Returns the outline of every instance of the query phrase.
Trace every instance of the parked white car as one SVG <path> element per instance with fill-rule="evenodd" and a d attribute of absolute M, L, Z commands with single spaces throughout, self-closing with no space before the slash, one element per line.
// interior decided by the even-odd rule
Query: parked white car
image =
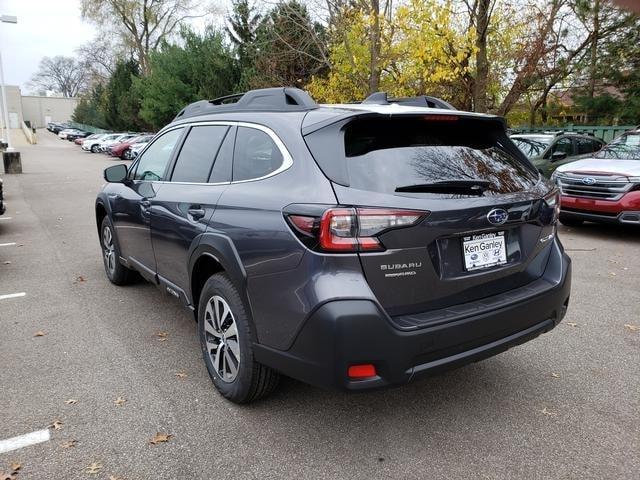
<path fill-rule="evenodd" d="M 93 153 L 97 153 L 99 144 L 103 140 L 107 137 L 113 134 L 99 134 L 92 138 L 90 137 L 83 141 L 81 146 L 83 150 L 87 151 L 91 151 Z"/>

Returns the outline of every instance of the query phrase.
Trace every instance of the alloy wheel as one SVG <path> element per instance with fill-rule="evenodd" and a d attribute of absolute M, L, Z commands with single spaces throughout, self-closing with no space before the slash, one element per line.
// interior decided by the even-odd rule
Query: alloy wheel
<path fill-rule="evenodd" d="M 228 383 L 233 382 L 238 373 L 240 360 L 240 346 L 236 322 L 232 311 L 225 299 L 215 294 L 207 302 L 204 321 L 204 332 L 207 351 L 216 372 L 220 379 Z"/>
<path fill-rule="evenodd" d="M 105 262 L 106 267 L 110 274 L 113 274 L 115 270 L 116 264 L 115 265 L 116 257 L 115 248 L 113 240 L 113 235 L 110 226 L 104 226 L 102 237 L 103 241 L 103 251 Z"/>

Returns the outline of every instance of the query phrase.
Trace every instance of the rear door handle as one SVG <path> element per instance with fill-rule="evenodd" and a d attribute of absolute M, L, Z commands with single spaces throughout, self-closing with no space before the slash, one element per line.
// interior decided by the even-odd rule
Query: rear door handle
<path fill-rule="evenodd" d="M 195 206 L 191 206 L 188 210 L 188 214 L 195 220 L 198 220 L 205 216 L 205 210 L 203 209 L 199 206 L 193 205 Z"/>

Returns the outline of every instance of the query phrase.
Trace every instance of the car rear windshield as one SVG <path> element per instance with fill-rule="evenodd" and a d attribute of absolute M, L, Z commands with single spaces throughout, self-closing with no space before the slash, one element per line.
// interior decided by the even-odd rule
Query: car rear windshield
<path fill-rule="evenodd" d="M 595 154 L 595 158 L 609 159 L 640 160 L 640 132 L 630 132 L 622 135 L 604 147 L 597 153 Z"/>
<path fill-rule="evenodd" d="M 344 149 L 350 187 L 359 189 L 393 194 L 398 188 L 452 181 L 456 182 L 481 180 L 488 184 L 484 194 L 498 194 L 515 192 L 530 189 L 538 182 L 539 174 L 529 163 L 518 158 L 518 151 L 509 141 L 501 125 L 497 123 L 451 116 L 441 120 L 435 116 L 429 117 L 391 118 L 370 118 L 353 121 L 346 126 L 344 133 Z"/>

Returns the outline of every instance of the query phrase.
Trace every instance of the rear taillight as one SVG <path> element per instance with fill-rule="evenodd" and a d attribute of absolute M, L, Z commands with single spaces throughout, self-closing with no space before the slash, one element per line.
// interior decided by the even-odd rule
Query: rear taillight
<path fill-rule="evenodd" d="M 381 251 L 385 249 L 378 236 L 389 230 L 415 225 L 429 213 L 422 211 L 379 208 L 350 208 L 338 207 L 328 209 L 317 216 L 290 213 L 286 216 L 301 240 L 309 247 L 318 250 L 330 252 L 343 252 L 347 253 L 373 251 Z"/>
<path fill-rule="evenodd" d="M 544 202 L 547 209 L 548 214 L 542 219 L 544 223 L 551 224 L 555 224 L 557 221 L 559 216 L 561 203 L 559 190 L 554 189 L 551 193 L 544 197 Z"/>

